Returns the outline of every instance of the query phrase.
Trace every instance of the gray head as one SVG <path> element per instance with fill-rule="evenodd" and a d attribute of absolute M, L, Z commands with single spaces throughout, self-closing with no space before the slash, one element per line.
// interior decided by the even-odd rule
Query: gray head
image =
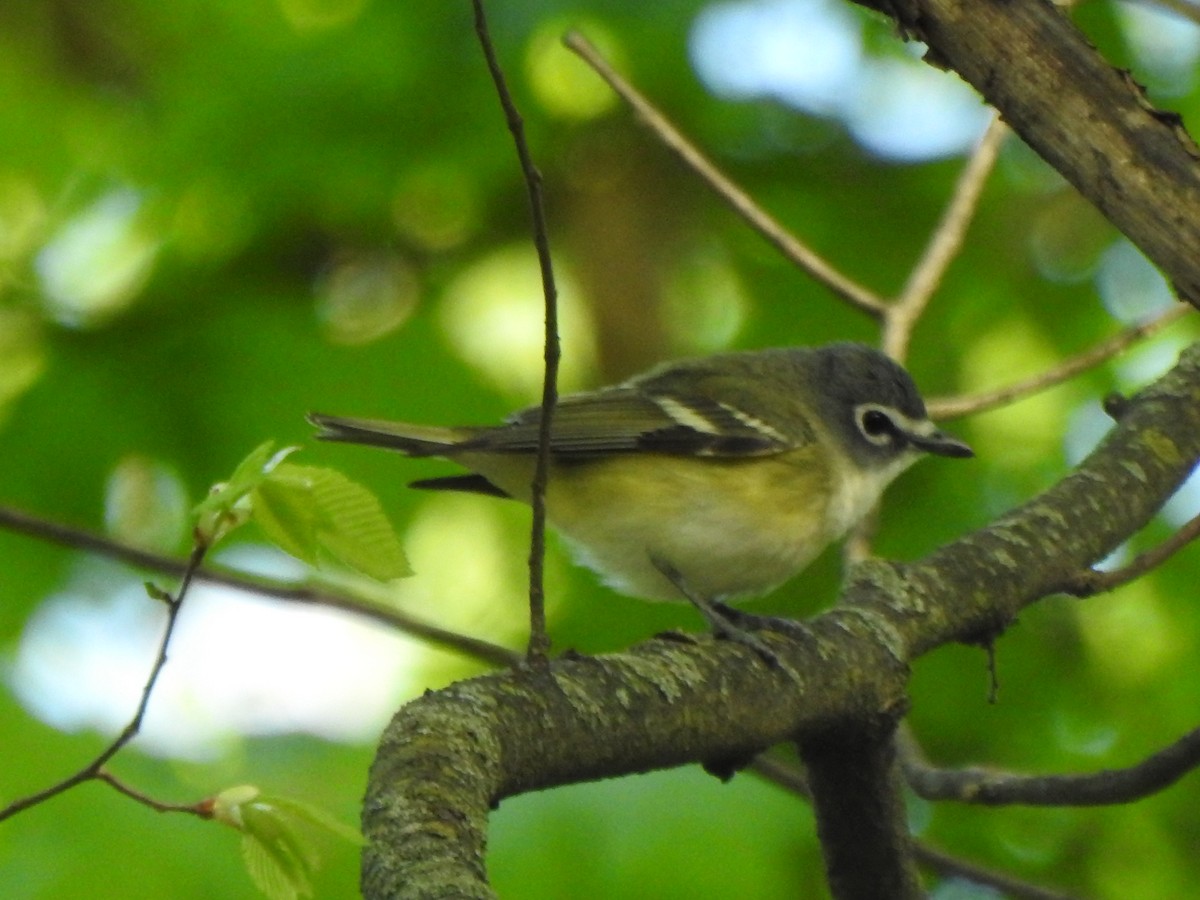
<path fill-rule="evenodd" d="M 814 349 L 809 358 L 811 384 L 815 386 L 815 400 L 822 408 L 822 420 L 832 427 L 843 446 L 862 468 L 890 468 L 899 460 L 915 458 L 917 451 L 952 457 L 971 457 L 973 453 L 967 444 L 939 431 L 928 419 L 924 403 L 909 374 L 889 357 L 867 346 L 854 343 L 836 343 Z"/>

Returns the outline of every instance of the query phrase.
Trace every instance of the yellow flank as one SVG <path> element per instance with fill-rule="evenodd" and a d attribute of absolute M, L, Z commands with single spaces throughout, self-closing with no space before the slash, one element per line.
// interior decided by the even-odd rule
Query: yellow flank
<path fill-rule="evenodd" d="M 547 518 L 574 548 L 581 562 L 599 572 L 613 588 L 644 599 L 682 600 L 678 590 L 652 564 L 651 557 L 665 560 L 681 573 L 692 591 L 713 599 L 767 591 L 796 573 L 846 530 L 842 515 L 826 516 L 832 498 L 835 507 L 844 507 L 848 501 L 815 443 L 772 457 L 745 459 L 686 457 L 652 454 L 619 454 L 591 461 L 552 465 L 547 492 Z M 458 462 L 488 478 L 513 496 L 528 501 L 533 459 L 529 455 L 465 454 L 455 456 Z"/>

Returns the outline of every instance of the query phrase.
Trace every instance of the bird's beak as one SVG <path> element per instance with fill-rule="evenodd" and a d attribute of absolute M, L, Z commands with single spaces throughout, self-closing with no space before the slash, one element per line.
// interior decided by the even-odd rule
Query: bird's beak
<path fill-rule="evenodd" d="M 930 453 L 948 457 L 963 458 L 969 458 L 975 455 L 970 446 L 958 439 L 936 429 L 928 423 L 928 430 L 922 429 L 921 433 L 915 430 L 909 431 L 906 435 L 912 445 L 921 450 Z"/>

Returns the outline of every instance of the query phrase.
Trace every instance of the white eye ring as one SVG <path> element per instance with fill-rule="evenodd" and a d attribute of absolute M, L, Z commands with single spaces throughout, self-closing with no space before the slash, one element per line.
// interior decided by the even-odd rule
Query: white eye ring
<path fill-rule="evenodd" d="M 885 408 L 874 404 L 865 404 L 856 408 L 856 424 L 860 432 L 867 441 L 878 446 L 894 446 L 899 442 L 900 430 L 889 411 Z"/>

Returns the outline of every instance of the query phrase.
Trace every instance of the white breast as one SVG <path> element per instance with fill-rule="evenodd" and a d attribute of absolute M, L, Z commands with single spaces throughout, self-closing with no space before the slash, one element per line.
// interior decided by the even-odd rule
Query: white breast
<path fill-rule="evenodd" d="M 872 509 L 888 485 L 921 457 L 919 453 L 905 453 L 890 462 L 886 467 L 865 471 L 845 461 L 839 461 L 834 492 L 827 512 L 830 541 L 840 539 Z"/>

